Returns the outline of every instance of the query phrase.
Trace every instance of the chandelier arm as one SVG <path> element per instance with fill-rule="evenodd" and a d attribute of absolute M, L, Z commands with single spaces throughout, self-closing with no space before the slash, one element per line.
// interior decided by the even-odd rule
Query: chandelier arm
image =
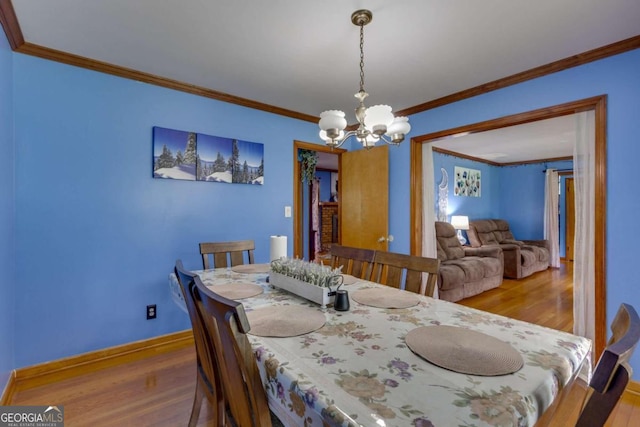
<path fill-rule="evenodd" d="M 356 136 L 357 131 L 349 131 L 344 134 L 343 138 L 339 139 L 334 139 L 330 140 L 336 142 L 335 144 L 331 143 L 332 148 L 337 148 L 341 147 L 344 143 L 348 139 L 352 136 Z"/>
<path fill-rule="evenodd" d="M 397 146 L 404 140 L 404 134 L 402 140 L 395 142 L 386 135 L 380 135 L 380 140 L 381 140 L 390 145 Z"/>

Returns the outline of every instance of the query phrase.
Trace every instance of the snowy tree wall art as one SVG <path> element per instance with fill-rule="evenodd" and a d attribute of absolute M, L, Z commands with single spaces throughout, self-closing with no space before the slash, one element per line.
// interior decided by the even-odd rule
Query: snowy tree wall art
<path fill-rule="evenodd" d="M 232 183 L 257 184 L 262 185 L 264 181 L 264 153 L 263 144 L 256 143 L 238 140 L 233 140 L 232 145 L 232 161 L 233 165 L 232 172 Z"/>
<path fill-rule="evenodd" d="M 153 174 L 154 178 L 162 178 L 188 180 L 196 180 L 196 159 L 197 161 L 196 148 L 197 142 L 195 133 L 168 129 L 157 127 L 153 127 L 153 151 L 154 155 Z"/>
<path fill-rule="evenodd" d="M 153 130 L 154 158 L 154 178 L 194 180 L 214 182 L 254 184 L 262 185 L 264 181 L 264 144 L 191 132 L 179 131 L 154 126 Z"/>
<path fill-rule="evenodd" d="M 229 161 L 232 151 L 232 140 L 227 138 L 218 137 L 201 134 L 197 134 L 198 146 L 198 155 L 196 172 L 197 174 L 197 180 L 204 181 L 232 183 L 232 171 L 230 167 Z"/>

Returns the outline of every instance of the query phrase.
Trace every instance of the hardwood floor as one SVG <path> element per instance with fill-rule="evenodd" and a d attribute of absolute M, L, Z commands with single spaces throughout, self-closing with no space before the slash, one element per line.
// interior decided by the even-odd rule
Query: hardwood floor
<path fill-rule="evenodd" d="M 25 389 L 18 383 L 10 405 L 64 405 L 66 427 L 85 426 L 146 426 L 163 427 L 186 426 L 190 415 L 196 377 L 194 348 L 190 346 L 99 370 L 87 369 L 87 373 L 31 388 Z M 570 330 L 572 322 L 572 300 L 570 271 L 566 267 L 539 273 L 521 281 L 505 280 L 503 286 L 460 302 L 465 305 L 555 328 Z M 640 394 L 637 390 L 631 393 L 627 390 L 606 427 L 630 427 L 640 425 Z M 568 409 L 555 418 L 552 427 L 564 427 L 573 414 L 582 392 L 578 391 L 562 406 Z M 205 405 L 202 409 L 198 426 L 207 425 L 208 412 Z"/>
<path fill-rule="evenodd" d="M 486 291 L 473 297 L 458 301 L 458 303 L 467 306 L 563 331 L 572 332 L 573 328 L 573 271 L 571 263 L 562 263 L 560 268 L 556 269 L 551 268 L 520 280 L 504 279 L 500 287 Z"/>

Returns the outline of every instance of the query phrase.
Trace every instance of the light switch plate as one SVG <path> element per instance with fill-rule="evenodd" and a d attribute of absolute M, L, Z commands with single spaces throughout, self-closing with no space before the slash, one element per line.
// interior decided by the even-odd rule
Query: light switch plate
<path fill-rule="evenodd" d="M 289 217 L 291 217 L 291 206 L 285 206 L 284 211 L 284 216 L 288 218 Z"/>

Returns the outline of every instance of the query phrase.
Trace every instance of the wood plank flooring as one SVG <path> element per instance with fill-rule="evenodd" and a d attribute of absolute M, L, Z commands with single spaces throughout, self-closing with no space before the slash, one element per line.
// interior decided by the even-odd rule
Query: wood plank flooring
<path fill-rule="evenodd" d="M 463 305 L 552 328 L 569 332 L 573 331 L 573 275 L 572 264 L 562 263 L 560 268 L 555 269 L 551 268 L 520 280 L 504 279 L 502 284 L 498 287 L 458 302 Z"/>
<path fill-rule="evenodd" d="M 94 371 L 90 369 L 84 374 L 26 390 L 17 385 L 11 405 L 64 405 L 66 426 L 144 426 L 165 427 L 186 426 L 190 415 L 196 375 L 195 364 L 195 352 L 192 346 Z M 564 268 L 538 273 L 524 280 L 505 280 L 503 286 L 460 302 L 465 305 L 547 326 L 570 331 L 572 326 L 572 299 L 570 269 Z M 640 425 L 640 394 L 626 392 L 606 427 L 631 427 Z M 554 420 L 553 427 L 564 427 L 582 394 L 577 392 L 575 397 L 571 397 L 566 403 L 569 409 Z M 198 426 L 210 425 L 207 419 L 210 415 L 204 404 Z"/>

